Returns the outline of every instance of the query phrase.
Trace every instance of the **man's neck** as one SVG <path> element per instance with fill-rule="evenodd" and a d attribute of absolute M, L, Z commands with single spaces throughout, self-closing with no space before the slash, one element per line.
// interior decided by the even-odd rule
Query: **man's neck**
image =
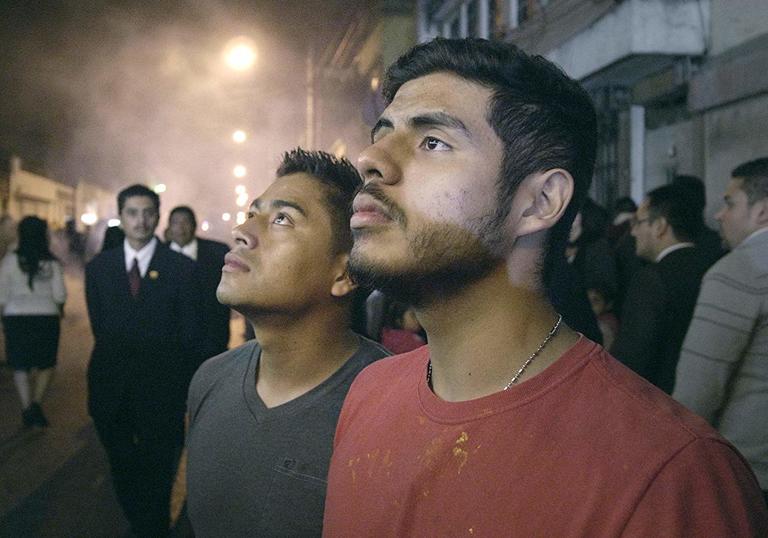
<path fill-rule="evenodd" d="M 150 239 L 146 241 L 141 242 L 130 239 L 127 239 L 127 242 L 130 247 L 137 252 L 139 251 L 146 246 L 152 241 L 153 237 L 150 237 Z"/>
<path fill-rule="evenodd" d="M 542 343 L 555 324 L 558 316 L 544 296 L 533 283 L 511 282 L 506 267 L 501 266 L 486 278 L 472 284 L 450 298 L 444 298 L 419 311 L 417 317 L 427 332 L 432 364 L 432 383 L 434 392 L 445 401 L 462 401 L 479 398 L 502 390 L 528 358 Z M 578 339 L 578 335 L 566 326 L 562 324 L 558 332 L 519 378 L 520 382 L 534 376 L 556 361 Z"/>
<path fill-rule="evenodd" d="M 253 325 L 256 339 L 262 349 L 256 381 L 257 392 L 267 407 L 275 407 L 299 397 L 320 384 L 336 372 L 359 348 L 358 337 L 348 328 L 349 320 L 345 309 L 332 306 L 325 309 L 319 309 L 303 314 L 265 314 L 248 316 Z"/>

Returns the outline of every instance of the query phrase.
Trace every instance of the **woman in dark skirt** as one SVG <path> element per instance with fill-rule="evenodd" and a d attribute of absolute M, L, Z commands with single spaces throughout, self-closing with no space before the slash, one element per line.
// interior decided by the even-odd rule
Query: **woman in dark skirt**
<path fill-rule="evenodd" d="M 23 408 L 22 417 L 25 426 L 48 426 L 40 404 L 51 381 L 56 361 L 60 329 L 60 321 L 66 297 L 62 266 L 49 251 L 47 222 L 36 217 L 25 217 L 18 225 L 18 248 L 5 256 L 0 264 L 0 305 L 5 336 L 7 361 L 14 371 L 14 381 Z M 31 373 L 37 373 L 33 384 Z"/>

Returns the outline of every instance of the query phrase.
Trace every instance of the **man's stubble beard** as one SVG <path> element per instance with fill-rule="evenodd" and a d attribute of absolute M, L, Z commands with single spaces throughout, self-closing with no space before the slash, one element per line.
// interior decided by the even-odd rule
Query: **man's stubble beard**
<path fill-rule="evenodd" d="M 491 254 L 499 250 L 502 243 L 499 219 L 500 215 L 493 215 L 476 221 L 465 228 L 445 223 L 433 223 L 412 233 L 404 231 L 409 248 L 405 256 L 408 261 L 400 267 L 389 267 L 387 262 L 375 263 L 365 258 L 353 247 L 350 259 L 350 273 L 354 281 L 362 286 L 380 290 L 388 296 L 416 307 L 425 307 L 437 300 L 451 296 L 467 286 L 483 278 L 504 261 L 503 256 Z M 362 235 L 377 232 L 355 231 L 355 241 Z"/>

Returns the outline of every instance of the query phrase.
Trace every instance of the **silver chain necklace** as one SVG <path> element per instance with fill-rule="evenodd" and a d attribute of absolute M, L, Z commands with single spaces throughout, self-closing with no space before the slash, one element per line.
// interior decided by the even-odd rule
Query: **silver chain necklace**
<path fill-rule="evenodd" d="M 536 350 L 532 353 L 515 374 L 507 385 L 502 390 L 508 390 L 511 386 L 517 382 L 519 378 L 529 365 L 536 358 L 558 331 L 562 321 L 562 315 L 559 315 L 556 322 L 543 341 Z M 432 375 L 432 365 L 430 360 L 428 364 L 426 380 L 428 385 L 431 385 Z"/>

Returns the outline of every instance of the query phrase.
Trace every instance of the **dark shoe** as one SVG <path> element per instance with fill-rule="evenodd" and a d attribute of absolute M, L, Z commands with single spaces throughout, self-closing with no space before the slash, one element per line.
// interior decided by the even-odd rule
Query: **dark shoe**
<path fill-rule="evenodd" d="M 31 412 L 32 416 L 33 425 L 41 427 L 45 427 L 49 426 L 49 422 L 43 413 L 41 408 L 38 403 L 32 403 L 29 408 Z"/>

